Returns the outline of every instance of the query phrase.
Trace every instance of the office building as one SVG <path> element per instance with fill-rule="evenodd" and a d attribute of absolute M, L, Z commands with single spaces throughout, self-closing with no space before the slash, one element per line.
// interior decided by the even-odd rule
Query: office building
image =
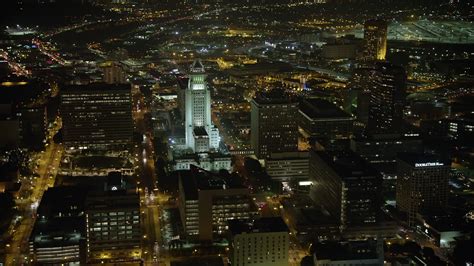
<path fill-rule="evenodd" d="M 270 265 L 279 266 L 284 266 L 288 265 L 289 241 L 289 231 L 284 221 L 279 217 L 270 217 L 268 218 L 260 218 L 252 221 L 234 220 L 229 220 L 230 250 L 230 256 L 231 264 L 237 266 L 251 265 L 262 266 Z"/>
<path fill-rule="evenodd" d="M 267 174 L 273 179 L 279 181 L 286 182 L 294 180 L 299 180 L 303 181 L 308 179 L 309 163 L 309 154 L 306 150 L 301 152 L 272 153 L 269 158 L 265 158 L 265 166 Z"/>
<path fill-rule="evenodd" d="M 98 83 L 96 84 L 67 86 L 62 90 L 60 110 L 63 120 L 63 132 L 64 142 L 68 150 L 76 150 L 91 149 L 104 150 L 125 149 L 131 146 L 133 131 L 131 89 L 130 84 L 112 84 Z"/>
<path fill-rule="evenodd" d="M 200 153 L 209 151 L 211 149 L 218 149 L 220 140 L 218 128 L 213 125 L 211 118 L 211 98 L 210 91 L 207 85 L 206 79 L 207 75 L 204 66 L 200 60 L 195 60 L 191 66 L 189 74 L 188 86 L 184 94 L 185 100 L 185 123 L 186 147 L 194 152 Z"/>
<path fill-rule="evenodd" d="M 260 92 L 251 100 L 251 145 L 255 152 L 255 155 L 260 159 L 268 158 L 273 153 L 290 152 L 294 152 L 298 150 L 298 127 L 296 118 L 298 110 L 298 103 L 291 96 L 281 89 L 274 89 L 267 92 Z"/>
<path fill-rule="evenodd" d="M 327 149 L 327 150 L 338 149 L 338 144 L 345 146 L 340 142 L 344 142 L 348 147 L 349 143 L 349 139 L 352 137 L 355 118 L 334 104 L 325 100 L 314 98 L 302 100 L 299 107 L 299 124 L 301 129 L 307 137 L 316 141 Z"/>
<path fill-rule="evenodd" d="M 226 179 L 197 167 L 193 167 L 188 171 L 179 175 L 179 191 L 178 204 L 185 233 L 191 239 L 197 239 L 203 241 L 212 241 L 215 236 L 223 236 L 227 231 L 228 227 L 227 220 L 236 219 L 250 219 L 257 215 L 257 211 L 250 196 L 248 188 L 244 187 L 238 180 Z"/>
<path fill-rule="evenodd" d="M 367 20 L 364 25 L 364 43 L 363 60 L 369 61 L 378 60 L 385 60 L 387 48 L 387 36 L 388 26 L 386 21 L 380 20 Z"/>
<path fill-rule="evenodd" d="M 300 193 L 295 193 L 290 197 L 286 197 L 281 200 L 282 209 L 281 210 L 282 216 L 293 234 L 302 245 L 308 245 L 316 240 L 322 240 L 335 239 L 335 237 L 340 237 L 341 233 L 340 228 L 340 223 L 329 213 L 320 206 L 319 206 L 309 197 L 308 193 L 304 194 Z"/>
<path fill-rule="evenodd" d="M 141 242 L 142 238 L 140 216 L 140 199 L 138 194 L 133 190 L 126 190 L 119 181 L 110 185 L 106 185 L 104 191 L 91 191 L 87 196 L 85 207 L 87 243 L 87 262 L 91 264 L 96 263 L 116 263 L 139 262 L 141 259 Z"/>
<path fill-rule="evenodd" d="M 70 265 L 79 265 L 85 263 L 86 250 L 85 249 L 85 228 L 84 205 L 86 191 L 81 188 L 72 186 L 70 187 L 59 187 L 49 188 L 44 194 L 37 210 L 37 217 L 31 234 L 29 240 L 29 250 L 31 258 L 35 264 L 48 265 L 59 265 L 63 264 Z"/>
<path fill-rule="evenodd" d="M 368 162 L 375 168 L 382 173 L 385 179 L 395 179 L 396 175 L 397 155 L 400 153 L 415 152 L 413 153 L 423 152 L 423 141 L 419 134 L 415 133 L 406 133 L 397 136 L 391 135 L 382 135 L 362 136 L 358 135 L 353 138 L 350 145 L 351 150 L 358 154 Z"/>
<path fill-rule="evenodd" d="M 334 217 L 340 225 L 342 230 L 352 227 L 358 227 L 371 226 L 377 224 L 380 220 L 380 212 L 382 204 L 381 184 L 382 178 L 379 173 L 360 157 L 351 152 L 337 153 L 330 153 L 312 150 L 310 153 L 310 169 L 309 171 L 310 179 L 313 183 L 310 195 L 316 204 L 320 206 Z"/>
<path fill-rule="evenodd" d="M 431 154 L 413 153 L 404 153 L 398 155 L 397 171 L 398 177 L 396 191 L 396 198 L 397 208 L 402 212 L 406 213 L 409 224 L 413 225 L 417 214 L 420 213 L 424 214 L 444 208 L 447 204 L 449 189 L 449 174 L 451 167 L 450 161 L 442 160 L 440 156 Z"/>
<path fill-rule="evenodd" d="M 367 130 L 369 134 L 392 134 L 400 133 L 403 123 L 403 110 L 405 102 L 406 92 L 406 83 L 407 77 L 405 71 L 402 67 L 395 66 L 388 63 L 376 62 L 371 70 L 367 71 L 367 76 L 370 86 L 369 90 L 370 94 L 369 108 Z"/>
<path fill-rule="evenodd" d="M 373 266 L 380 265 L 384 265 L 384 258 L 383 243 L 381 240 L 369 239 L 364 240 L 333 241 L 318 242 L 314 248 L 315 252 L 313 255 L 313 261 L 315 266 L 328 266 L 351 265 L 356 266 L 369 265 Z"/>

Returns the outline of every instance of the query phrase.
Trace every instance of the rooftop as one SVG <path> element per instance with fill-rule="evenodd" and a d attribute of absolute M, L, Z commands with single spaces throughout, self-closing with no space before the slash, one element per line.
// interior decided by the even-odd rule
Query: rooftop
<path fill-rule="evenodd" d="M 315 255 L 317 260 L 329 260 L 336 261 L 353 260 L 357 260 L 378 259 L 379 255 L 377 252 L 377 241 L 372 239 L 367 240 L 347 241 L 336 242 L 338 241 L 328 241 L 317 243 L 315 249 Z"/>
<path fill-rule="evenodd" d="M 313 119 L 330 118 L 351 118 L 351 115 L 345 112 L 334 104 L 328 101 L 322 99 L 316 98 L 310 98 L 302 101 L 300 105 L 300 110 L 307 116 Z"/>
<path fill-rule="evenodd" d="M 225 178 L 219 174 L 210 172 L 195 166 L 192 166 L 191 170 L 183 171 L 180 172 L 179 175 L 183 189 L 187 199 L 198 199 L 198 190 L 215 190 L 238 189 L 244 189 L 245 187 L 240 180 L 231 176 L 225 177 Z"/>
<path fill-rule="evenodd" d="M 236 219 L 228 221 L 229 227 L 230 232 L 234 235 L 245 233 L 253 233 L 276 232 L 288 232 L 289 230 L 287 226 L 281 217 L 265 217 L 250 221 L 238 220 Z"/>
<path fill-rule="evenodd" d="M 117 84 L 97 83 L 90 83 L 92 84 L 82 85 L 72 85 L 66 86 L 60 90 L 64 92 L 68 92 L 87 91 L 120 91 L 122 90 L 131 91 L 131 85 L 129 84 Z"/>
<path fill-rule="evenodd" d="M 256 103 L 261 104 L 283 104 L 296 103 L 296 98 L 291 95 L 283 89 L 278 88 L 267 91 L 261 92 L 256 93 L 255 97 L 253 99 Z"/>
<path fill-rule="evenodd" d="M 355 153 L 350 151 L 344 152 L 330 153 L 319 151 L 314 152 L 342 178 L 368 177 L 376 177 L 381 176 L 379 172 L 368 164 L 364 159 Z"/>

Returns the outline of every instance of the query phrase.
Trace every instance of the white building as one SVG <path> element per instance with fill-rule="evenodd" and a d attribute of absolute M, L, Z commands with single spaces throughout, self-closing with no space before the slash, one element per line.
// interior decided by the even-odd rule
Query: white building
<path fill-rule="evenodd" d="M 195 60 L 191 66 L 189 76 L 188 87 L 185 92 L 185 119 L 186 145 L 188 149 L 191 149 L 195 152 L 206 152 L 211 149 L 218 149 L 220 140 L 218 129 L 212 124 L 211 115 L 211 100 L 210 91 L 206 83 L 206 75 L 204 67 L 200 60 Z"/>
<path fill-rule="evenodd" d="M 206 83 L 206 73 L 203 65 L 200 60 L 195 60 L 191 66 L 189 75 L 188 85 L 184 92 L 179 97 L 184 97 L 184 101 L 185 131 L 185 145 L 179 145 L 174 142 L 175 148 L 173 154 L 174 170 L 189 170 L 192 164 L 208 171 L 231 170 L 231 156 L 224 145 L 220 145 L 220 137 L 218 128 L 212 123 L 211 114 L 211 98 L 210 91 Z"/>
<path fill-rule="evenodd" d="M 258 219 L 251 222 L 247 222 L 240 220 L 228 220 L 230 235 L 230 258 L 233 266 L 242 266 L 246 265 L 261 266 L 265 266 L 269 265 L 276 266 L 288 266 L 289 236 L 289 230 L 281 217 L 268 217 Z"/>

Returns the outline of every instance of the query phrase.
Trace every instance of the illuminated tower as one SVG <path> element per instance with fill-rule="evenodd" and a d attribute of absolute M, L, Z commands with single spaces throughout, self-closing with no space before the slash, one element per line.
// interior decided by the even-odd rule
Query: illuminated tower
<path fill-rule="evenodd" d="M 211 115 L 211 100 L 210 91 L 206 83 L 206 75 L 204 66 L 200 60 L 195 60 L 191 66 L 189 74 L 188 86 L 185 92 L 185 120 L 186 142 L 186 147 L 194 152 L 207 152 L 211 149 L 217 149 L 220 141 L 218 129 L 212 124 Z"/>
<path fill-rule="evenodd" d="M 369 20 L 365 22 L 364 29 L 364 54 L 363 56 L 364 60 L 385 60 L 387 47 L 387 30 L 388 26 L 386 21 L 380 20 Z"/>

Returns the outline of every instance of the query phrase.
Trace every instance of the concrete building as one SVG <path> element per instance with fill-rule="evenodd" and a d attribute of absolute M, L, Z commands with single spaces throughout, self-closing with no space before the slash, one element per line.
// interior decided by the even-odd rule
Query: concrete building
<path fill-rule="evenodd" d="M 230 171 L 232 168 L 231 154 L 225 153 L 219 152 L 221 153 L 203 153 L 199 154 L 195 153 L 189 154 L 182 154 L 178 156 L 174 156 L 173 161 L 173 168 L 175 171 L 182 170 L 190 170 L 194 166 L 201 168 L 207 171 L 216 172 L 220 170 L 225 170 Z"/>
<path fill-rule="evenodd" d="M 225 145 L 221 141 L 218 128 L 212 123 L 211 114 L 211 95 L 206 80 L 207 75 L 204 66 L 200 60 L 195 60 L 191 66 L 188 75 L 188 79 L 178 79 L 178 102 L 181 115 L 184 115 L 184 142 L 177 140 L 173 140 L 172 146 L 174 146 L 172 154 L 174 170 L 189 170 L 192 165 L 202 168 L 209 171 L 231 170 L 231 157 Z M 187 86 L 184 85 L 187 80 Z"/>
<path fill-rule="evenodd" d="M 87 240 L 87 262 L 91 264 L 104 262 L 113 263 L 140 262 L 141 258 L 141 242 L 142 238 L 140 216 L 140 199 L 138 194 L 133 190 L 126 190 L 118 184 L 111 186 L 106 185 L 104 191 L 92 191 L 87 196 L 85 208 Z"/>
<path fill-rule="evenodd" d="M 351 227 L 357 227 L 372 226 L 380 222 L 382 199 L 382 178 L 379 172 L 374 169 L 360 157 L 351 152 L 337 153 L 332 153 L 320 152 L 312 150 L 310 153 L 310 179 L 314 184 L 310 192 L 311 197 L 315 203 L 331 214 L 341 226 L 342 231 Z"/>
<path fill-rule="evenodd" d="M 249 265 L 264 266 L 268 265 L 277 266 L 284 266 L 288 265 L 289 241 L 289 231 L 284 221 L 279 217 L 270 217 L 268 218 L 260 218 L 252 221 L 232 220 L 229 221 L 230 249 L 230 258 L 232 265 L 239 266 Z"/>
<path fill-rule="evenodd" d="M 294 152 L 298 150 L 298 129 L 296 117 L 298 110 L 298 103 L 289 95 L 280 89 L 274 89 L 268 92 L 259 92 L 251 102 L 251 145 L 255 152 L 255 155 L 260 159 L 268 158 L 271 153 L 288 152 Z"/>
<path fill-rule="evenodd" d="M 37 211 L 37 217 L 31 234 L 29 240 L 29 252 L 35 264 L 48 265 L 59 265 L 63 264 L 70 265 L 79 265 L 85 263 L 86 249 L 85 240 L 86 236 L 85 231 L 84 202 L 86 194 L 84 188 L 72 187 L 58 187 L 50 188 L 44 193 Z"/>
<path fill-rule="evenodd" d="M 440 156 L 429 154 L 404 153 L 398 155 L 397 171 L 398 177 L 397 181 L 396 194 L 397 209 L 407 214 L 408 224 L 413 225 L 416 217 L 416 213 L 427 213 L 439 210 L 447 206 L 449 187 L 449 174 L 451 167 L 451 162 L 441 159 Z"/>
<path fill-rule="evenodd" d="M 287 152 L 285 153 L 272 153 L 269 158 L 265 158 L 265 165 L 266 171 L 271 178 L 275 180 L 283 181 L 298 180 L 307 180 L 309 175 L 308 173 L 309 169 L 309 152 Z"/>
<path fill-rule="evenodd" d="M 99 83 L 87 85 L 73 85 L 65 87 L 62 91 L 61 98 L 60 112 L 63 119 L 63 130 L 64 142 L 68 150 L 98 149 L 99 150 L 126 149 L 130 147 L 132 140 L 133 131 L 132 110 L 131 88 L 129 84 L 112 84 Z"/>
<path fill-rule="evenodd" d="M 192 167 L 188 172 L 182 173 L 179 177 L 179 201 L 178 201 L 181 217 L 185 233 L 189 238 L 202 241 L 212 241 L 214 237 L 224 235 L 228 228 L 227 221 L 234 219 L 250 219 L 257 215 L 257 211 L 251 198 L 249 190 L 236 180 L 228 180 L 212 173 L 196 167 Z"/>
<path fill-rule="evenodd" d="M 317 243 L 315 247 L 315 252 L 313 255 L 314 266 L 342 266 L 346 265 L 361 266 L 363 265 L 368 266 L 375 266 L 384 265 L 384 257 L 382 241 L 378 241 L 373 239 L 369 239 L 365 240 L 337 241 L 328 241 Z"/>
<path fill-rule="evenodd" d="M 206 79 L 207 75 L 204 66 L 200 60 L 195 60 L 190 68 L 188 83 L 188 86 L 184 94 L 185 98 L 185 124 L 186 146 L 194 152 L 205 152 L 211 149 L 218 149 L 220 140 L 218 128 L 213 125 L 211 118 L 211 98 L 210 91 L 207 85 Z"/>
<path fill-rule="evenodd" d="M 385 179 L 395 179 L 397 175 L 396 174 L 397 156 L 399 153 L 414 152 L 423 152 L 423 141 L 419 134 L 413 134 L 407 133 L 400 135 L 383 135 L 361 136 L 357 136 L 351 139 L 351 150 L 358 154 L 371 164 L 375 168 L 382 173 Z"/>
<path fill-rule="evenodd" d="M 327 149 L 327 150 L 338 149 L 338 145 L 349 145 L 349 140 L 353 134 L 353 131 L 355 118 L 334 104 L 322 99 L 314 98 L 302 100 L 299 109 L 299 126 L 306 136 L 316 141 Z"/>

